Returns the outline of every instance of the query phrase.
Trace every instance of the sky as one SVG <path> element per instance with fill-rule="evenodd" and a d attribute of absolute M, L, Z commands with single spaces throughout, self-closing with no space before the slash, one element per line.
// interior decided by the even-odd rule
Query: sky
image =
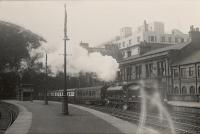
<path fill-rule="evenodd" d="M 70 54 L 71 45 L 72 46 L 78 45 L 81 41 L 86 42 L 90 44 L 90 46 L 96 46 L 113 38 L 114 36 L 119 35 L 119 31 L 121 27 L 127 26 L 131 26 L 134 30 L 143 23 L 144 19 L 149 23 L 155 21 L 162 21 L 165 25 L 165 30 L 170 32 L 171 29 L 175 28 L 179 29 L 185 33 L 188 33 L 190 25 L 200 26 L 200 15 L 199 17 L 200 9 L 200 1 L 196 0 L 124 0 L 66 0 L 60 0 L 56 1 L 52 0 L 19 1 L 15 0 L 4 1 L 0 0 L 0 19 L 6 21 L 22 26 L 43 37 L 48 41 L 44 45 L 48 53 L 49 53 L 50 57 L 49 61 L 53 64 L 54 62 L 62 59 L 63 49 L 64 13 L 64 2 L 67 6 L 68 22 L 68 36 L 70 39 L 67 43 L 67 48 Z"/>
<path fill-rule="evenodd" d="M 44 1 L 30 1 L 30 0 L 26 2 L 24 1 L 0 1 L 0 19 L 8 21 L 23 26 L 44 37 L 48 42 L 49 46 L 57 48 L 63 45 L 63 40 L 62 42 L 63 34 L 64 12 L 64 3 L 68 4 L 67 5 L 68 19 L 68 34 L 70 39 L 69 44 L 71 45 L 78 44 L 82 39 L 82 41 L 90 43 L 90 45 L 95 46 L 100 44 L 106 41 L 119 34 L 119 29 L 124 26 L 131 26 L 133 30 L 143 23 L 144 19 L 148 21 L 146 22 L 160 21 L 164 22 L 166 30 L 169 31 L 174 28 L 177 28 L 181 30 L 186 33 L 189 31 L 189 26 L 192 25 L 199 26 L 200 20 L 198 13 L 200 12 L 200 2 L 193 0 L 169 0 L 167 1 L 159 0 L 110 0 L 106 1 L 96 0 L 52 1 L 54 0 Z"/>

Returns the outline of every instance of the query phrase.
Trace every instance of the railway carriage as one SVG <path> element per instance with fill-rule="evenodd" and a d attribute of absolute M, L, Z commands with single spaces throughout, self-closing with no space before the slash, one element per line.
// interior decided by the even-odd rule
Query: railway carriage
<path fill-rule="evenodd" d="M 92 87 L 78 88 L 75 92 L 75 101 L 76 103 L 91 104 L 101 104 L 103 103 L 105 90 L 104 86 L 98 86 L 96 87 Z"/>
<path fill-rule="evenodd" d="M 75 103 L 75 93 L 76 89 L 75 88 L 73 89 L 67 89 L 68 102 L 69 101 L 71 103 Z"/>
<path fill-rule="evenodd" d="M 62 101 L 64 93 L 64 89 L 58 89 L 60 90 L 56 90 L 50 91 L 47 93 L 49 100 L 56 101 Z M 77 89 L 67 89 L 67 92 L 68 100 L 70 103 L 74 103 L 75 95 L 75 90 Z"/>
<path fill-rule="evenodd" d="M 88 87 L 73 89 L 67 89 L 68 101 L 71 103 L 83 104 L 104 105 L 111 107 L 113 107 L 123 109 L 129 109 L 135 111 L 141 110 L 140 109 L 140 88 L 138 83 L 128 83 L 130 84 L 115 85 L 111 86 L 103 85 L 105 86 Z M 55 101 L 62 101 L 63 97 L 63 89 L 59 89 L 61 90 L 56 90 L 49 92 L 48 93 L 49 99 Z"/>

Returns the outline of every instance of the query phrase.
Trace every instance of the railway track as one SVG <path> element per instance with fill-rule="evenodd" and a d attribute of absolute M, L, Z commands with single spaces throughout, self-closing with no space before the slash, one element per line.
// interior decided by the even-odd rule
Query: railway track
<path fill-rule="evenodd" d="M 195 115 L 191 115 L 184 113 L 185 114 L 172 113 L 172 118 L 176 133 L 177 134 L 200 134 L 200 122 L 199 117 L 193 116 Z M 128 111 L 123 111 L 119 109 L 115 108 L 106 107 L 102 106 L 90 105 L 82 105 L 102 112 L 107 113 L 114 116 L 133 123 L 138 124 L 139 122 L 140 113 L 136 112 Z M 160 120 L 160 117 L 156 114 L 148 114 L 147 117 L 145 126 L 146 125 L 152 127 L 159 131 L 162 134 L 170 134 L 170 127 L 166 118 L 165 118 L 162 120 Z"/>
<path fill-rule="evenodd" d="M 0 134 L 2 134 L 11 126 L 15 119 L 16 119 L 17 115 L 18 112 L 13 109 L 13 105 L 10 105 L 6 103 L 0 103 L 0 111 L 1 115 L 0 120 Z"/>

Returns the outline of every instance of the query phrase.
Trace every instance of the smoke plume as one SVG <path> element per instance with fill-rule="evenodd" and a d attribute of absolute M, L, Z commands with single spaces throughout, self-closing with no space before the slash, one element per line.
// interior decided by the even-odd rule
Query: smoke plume
<path fill-rule="evenodd" d="M 111 81 L 115 79 L 116 78 L 116 74 L 118 70 L 118 66 L 119 66 L 116 60 L 110 56 L 104 56 L 100 54 L 102 53 L 96 52 L 92 53 L 88 53 L 88 51 L 80 46 L 75 45 L 70 48 L 70 52 L 68 52 L 67 59 L 67 72 L 70 74 L 77 74 L 80 72 L 91 72 L 95 73 L 98 79 L 106 81 Z M 48 59 L 49 63 L 50 66 L 53 72 L 55 73 L 59 71 L 63 71 L 63 55 L 60 55 L 53 53 L 50 54 L 53 56 L 49 57 L 52 59 Z M 63 49 L 62 52 L 63 54 Z"/>

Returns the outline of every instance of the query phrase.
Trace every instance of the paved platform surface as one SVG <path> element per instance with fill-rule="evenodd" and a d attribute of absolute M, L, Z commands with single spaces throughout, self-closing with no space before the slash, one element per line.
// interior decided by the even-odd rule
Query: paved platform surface
<path fill-rule="evenodd" d="M 26 117 L 25 120 L 23 115 L 20 117 L 22 117 L 20 121 L 22 121 L 24 125 L 20 126 L 22 127 L 21 129 L 19 125 L 14 124 L 13 126 L 17 126 L 18 128 L 14 128 L 11 132 L 9 129 L 7 134 L 136 134 L 137 130 L 137 126 L 128 122 L 98 111 L 83 107 L 75 105 L 69 105 L 69 111 L 70 115 L 66 116 L 62 115 L 61 110 L 62 106 L 60 102 L 49 102 L 49 105 L 44 105 L 44 101 L 33 101 L 33 103 L 28 101 L 26 102 L 15 101 L 10 103 L 15 103 L 23 109 L 22 111 L 28 111 L 23 113 Z M 157 134 L 157 132 L 153 130 L 149 129 L 145 129 L 145 133 L 148 134 Z M 26 122 L 26 118 L 27 120 L 28 118 L 27 123 Z M 16 124 L 18 121 L 17 119 Z M 20 131 L 23 130 L 25 131 Z"/>
<path fill-rule="evenodd" d="M 168 101 L 167 103 L 171 105 L 176 106 L 189 107 L 200 108 L 200 102 L 191 102 L 177 101 Z"/>

